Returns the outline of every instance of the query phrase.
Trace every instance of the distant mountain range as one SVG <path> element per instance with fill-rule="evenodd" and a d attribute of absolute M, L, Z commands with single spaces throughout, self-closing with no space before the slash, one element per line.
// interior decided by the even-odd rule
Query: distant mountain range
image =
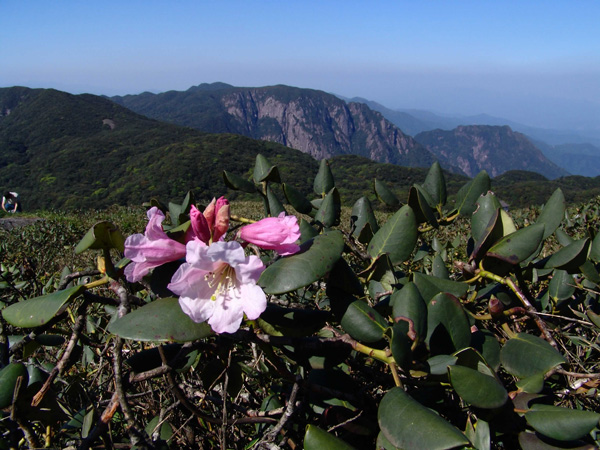
<path fill-rule="evenodd" d="M 346 102 L 336 96 L 320 91 L 279 85 L 270 87 L 248 88 L 235 87 L 222 83 L 197 85 L 185 91 L 171 91 L 159 94 L 146 94 L 112 97 L 112 100 L 134 111 L 155 119 L 192 127 L 210 133 L 227 132 L 241 134 L 256 139 L 272 141 L 297 149 L 319 159 L 348 154 L 364 156 L 375 161 L 407 166 L 428 166 L 437 158 L 447 169 L 472 176 L 484 167 L 496 176 L 508 170 L 527 170 L 540 173 L 550 179 L 569 174 L 551 162 L 522 135 L 513 132 L 505 126 L 501 128 L 462 127 L 453 134 L 437 133 L 434 137 L 436 144 L 422 132 L 418 140 L 403 132 L 413 133 L 424 126 L 423 122 L 406 113 L 392 112 L 380 106 L 381 113 L 373 110 L 368 102 Z M 457 135 L 463 137 L 458 148 Z"/>
<path fill-rule="evenodd" d="M 260 153 L 279 166 L 282 179 L 309 196 L 319 163 L 311 155 L 276 143 L 226 132 L 209 134 L 191 128 L 155 120 L 136 113 L 106 98 L 87 94 L 73 95 L 54 89 L 0 88 L 0 187 L 20 192 L 26 210 L 39 209 L 101 208 L 114 204 L 139 204 L 155 195 L 164 201 L 180 198 L 191 189 L 202 202 L 214 195 L 229 195 L 232 199 L 239 193 L 227 191 L 222 179 L 223 169 L 249 179 L 256 155 Z M 446 158 L 441 141 L 454 142 L 450 147 L 472 153 L 473 145 L 480 150 L 479 163 L 494 159 L 483 151 L 488 147 L 501 154 L 501 159 L 509 159 L 510 151 L 499 144 L 521 142 L 523 149 L 519 154 L 535 153 L 521 136 L 506 127 L 461 127 L 438 139 L 435 132 L 429 132 L 433 144 L 420 135 L 420 139 L 436 152 L 438 157 L 365 105 L 359 104 L 348 105 L 340 101 L 329 103 L 329 95 L 320 92 L 278 87 L 277 100 L 267 92 L 238 91 L 225 86 L 204 85 L 191 90 L 214 93 L 204 100 L 217 106 L 211 111 L 220 110 L 224 90 L 234 94 L 231 110 L 240 112 L 241 105 L 256 107 L 254 116 L 246 112 L 240 117 L 252 119 L 245 126 L 259 137 L 266 131 L 272 136 L 290 137 L 310 136 L 305 127 L 313 126 L 314 139 L 325 144 L 330 140 L 328 158 L 345 204 L 349 206 L 360 196 L 369 196 L 374 200 L 372 184 L 375 177 L 386 183 L 403 199 L 412 184 L 423 182 L 430 160 Z M 584 201 L 600 193 L 600 178 L 565 177 L 552 181 L 531 172 L 510 170 L 495 178 L 493 186 L 497 193 L 515 207 L 545 201 L 554 189 L 561 186 L 568 201 Z M 374 156 L 405 158 L 412 164 L 423 167 L 405 167 L 397 164 L 379 163 L 351 152 L 364 145 L 367 149 L 372 142 L 381 151 Z M 203 120 L 207 123 L 220 123 L 224 126 L 240 126 L 239 117 L 226 112 L 214 119 L 208 110 L 197 106 L 193 95 L 188 106 L 204 113 Z M 466 176 L 446 172 L 450 196 L 467 180 Z M 455 171 L 476 171 L 472 166 L 460 165 L 461 152 L 442 164 L 445 169 L 456 163 Z M 180 93 L 172 92 L 159 98 L 173 98 L 171 115 L 182 115 L 178 106 Z M 353 141 L 347 147 L 349 153 L 334 155 L 339 142 L 346 142 Z M 296 127 L 283 127 L 275 117 L 286 117 L 288 121 L 296 120 Z M 144 97 L 149 104 L 154 104 L 156 94 L 131 97 L 134 101 Z M 269 104 L 283 115 L 267 115 Z M 283 101 L 286 95 L 295 106 L 286 108 Z M 154 107 L 161 109 L 165 105 L 159 101 Z M 594 150 L 581 147 L 582 154 Z M 326 123 L 319 125 L 318 116 Z"/>
<path fill-rule="evenodd" d="M 352 102 L 363 102 L 372 109 L 379 112 L 387 119 L 411 136 L 415 136 L 420 133 L 437 129 L 444 130 L 451 130 L 461 126 L 474 125 L 510 126 L 512 130 L 519 132 L 527 136 L 538 149 L 549 159 L 568 173 L 587 176 L 600 176 L 600 132 L 571 130 L 559 130 L 538 128 L 525 125 L 506 119 L 483 114 L 472 116 L 443 116 L 429 111 L 409 109 L 399 110 L 390 109 L 376 102 L 357 97 L 346 100 Z"/>

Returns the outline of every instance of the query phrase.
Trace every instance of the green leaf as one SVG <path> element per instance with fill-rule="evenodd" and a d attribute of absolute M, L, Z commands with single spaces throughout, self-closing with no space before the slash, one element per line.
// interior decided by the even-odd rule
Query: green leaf
<path fill-rule="evenodd" d="M 386 205 L 392 207 L 397 207 L 400 205 L 400 201 L 396 195 L 388 188 L 386 184 L 376 178 L 374 181 L 374 190 L 379 200 Z"/>
<path fill-rule="evenodd" d="M 270 164 L 266 158 L 261 154 L 257 154 L 256 159 L 253 175 L 253 179 L 255 184 L 259 184 L 264 181 L 269 181 L 277 183 L 280 183 L 280 176 L 277 167 Z"/>
<path fill-rule="evenodd" d="M 21 384 L 23 390 L 27 387 L 29 378 L 26 366 L 21 363 L 10 363 L 0 371 L 0 409 L 6 408 L 12 404 L 16 384 L 19 377 L 23 377 Z"/>
<path fill-rule="evenodd" d="M 16 303 L 7 307 L 2 310 L 2 314 L 5 320 L 12 325 L 23 328 L 28 328 L 37 327 L 45 324 L 61 311 L 66 304 L 80 295 L 87 288 L 83 285 L 77 285 L 70 288 L 42 296 Z"/>
<path fill-rule="evenodd" d="M 431 375 L 446 375 L 448 367 L 457 363 L 458 358 L 453 355 L 437 355 L 428 359 L 427 363 L 429 367 L 429 371 Z"/>
<path fill-rule="evenodd" d="M 535 404 L 529 412 L 525 413 L 525 418 L 531 427 L 540 433 L 553 439 L 564 441 L 570 441 L 582 438 L 589 434 L 597 425 L 600 418 L 600 414 L 590 411 L 576 410 L 549 405 Z"/>
<path fill-rule="evenodd" d="M 78 244 L 75 249 L 75 253 L 79 254 L 88 249 L 109 249 L 113 248 L 118 250 L 119 252 L 123 252 L 125 239 L 119 229 L 113 224 L 107 221 L 103 221 L 95 224 L 86 234 Z"/>
<path fill-rule="evenodd" d="M 121 338 L 142 341 L 169 342 L 188 342 L 204 338 L 213 334 L 212 330 L 206 322 L 200 323 L 195 323 L 182 311 L 177 298 L 159 298 L 117 319 L 109 325 L 108 330 Z"/>
<path fill-rule="evenodd" d="M 492 246 L 504 237 L 503 223 L 501 217 L 500 208 L 497 208 L 492 214 L 486 227 L 482 230 L 477 231 L 478 238 L 476 240 L 470 257 L 470 261 L 479 262 L 481 259 Z M 475 239 L 475 230 L 473 230 L 473 235 Z M 476 212 L 473 216 L 475 219 Z"/>
<path fill-rule="evenodd" d="M 159 416 L 155 416 L 146 426 L 145 431 L 150 437 L 158 426 L 159 435 L 159 439 L 165 441 L 169 440 L 173 435 L 173 430 L 167 421 L 163 421 L 162 424 Z"/>
<path fill-rule="evenodd" d="M 443 449 L 449 449 L 470 444 L 469 440 L 456 428 L 431 410 L 425 407 L 412 398 L 400 388 L 396 387 L 390 390 L 381 401 L 378 412 L 378 420 L 382 432 L 390 443 L 396 447 L 406 450 L 419 450 L 426 449 L 430 450 Z"/>
<path fill-rule="evenodd" d="M 480 195 L 490 190 L 490 179 L 485 169 L 477 174 L 474 178 L 463 186 L 456 195 L 455 208 L 462 216 L 469 216 L 476 210 L 476 202 Z"/>
<path fill-rule="evenodd" d="M 321 160 L 318 172 L 314 180 L 313 187 L 315 194 L 321 197 L 323 197 L 335 187 L 334 179 L 329 164 L 326 160 Z"/>
<path fill-rule="evenodd" d="M 431 207 L 441 207 L 445 205 L 447 200 L 446 183 L 442 169 L 438 161 L 435 161 L 430 168 L 427 174 L 425 181 L 421 186 L 427 191 L 434 203 Z"/>
<path fill-rule="evenodd" d="M 512 265 L 518 264 L 529 257 L 538 249 L 539 245 L 542 241 L 544 230 L 544 224 L 535 224 L 521 229 L 504 237 L 490 248 L 485 257 L 493 258 Z"/>
<path fill-rule="evenodd" d="M 393 309 L 393 317 L 395 321 L 404 320 L 408 322 L 413 335 L 412 340 L 423 340 L 427 332 L 427 306 L 420 293 L 415 283 L 409 282 L 399 290 L 394 291 L 391 297 L 390 303 Z"/>
<path fill-rule="evenodd" d="M 288 184 L 284 183 L 282 184 L 284 194 L 289 204 L 297 211 L 302 214 L 309 214 L 312 210 L 312 205 L 305 196 L 292 186 Z"/>
<path fill-rule="evenodd" d="M 442 254 L 437 253 L 434 258 L 432 262 L 432 266 L 431 275 L 437 278 L 448 280 L 449 278 L 449 272 L 445 262 L 441 255 Z"/>
<path fill-rule="evenodd" d="M 341 201 L 339 191 L 335 187 L 327 193 L 315 215 L 315 221 L 321 224 L 326 228 L 339 224 L 339 222 L 341 211 Z"/>
<path fill-rule="evenodd" d="M 551 444 L 544 441 L 539 437 L 537 433 L 525 432 L 521 432 L 518 436 L 519 444 L 523 450 L 597 450 L 597 446 L 589 444 L 585 444 L 580 441 L 564 443 L 566 445 L 558 447 L 555 440 Z"/>
<path fill-rule="evenodd" d="M 548 292 L 555 305 L 558 306 L 561 302 L 570 298 L 574 294 L 576 289 L 573 277 L 567 271 L 556 269 L 548 286 Z"/>
<path fill-rule="evenodd" d="M 544 373 L 540 373 L 518 380 L 516 383 L 517 388 L 525 393 L 536 394 L 540 393 L 543 389 L 544 385 Z"/>
<path fill-rule="evenodd" d="M 555 366 L 566 362 L 565 358 L 547 342 L 539 337 L 524 333 L 520 333 L 508 340 L 502 349 L 500 355 L 502 364 L 507 372 L 519 378 L 524 378 L 539 374 L 544 374 Z"/>
<path fill-rule="evenodd" d="M 410 363 L 412 358 L 411 357 L 412 353 L 411 349 L 413 341 L 409 336 L 410 331 L 409 328 L 409 322 L 402 320 L 393 325 L 392 333 L 391 350 L 395 361 L 400 367 L 407 368 L 408 363 Z"/>
<path fill-rule="evenodd" d="M 486 194 L 479 197 L 477 201 L 477 208 L 471 218 L 471 235 L 476 242 L 481 240 L 485 230 L 489 227 L 492 217 L 499 216 L 499 210 L 501 209 L 501 205 L 495 194 L 492 192 L 487 192 Z"/>
<path fill-rule="evenodd" d="M 314 425 L 307 425 L 306 432 L 304 438 L 304 450 L 351 450 L 355 448 L 351 446 L 344 441 L 325 431 Z"/>
<path fill-rule="evenodd" d="M 308 285 L 318 280 L 330 271 L 341 256 L 344 246 L 344 241 L 342 233 L 336 229 L 318 236 L 302 244 L 299 252 L 288 257 L 280 258 L 264 270 L 259 279 L 258 284 L 269 294 L 280 294 L 292 291 Z"/>
<path fill-rule="evenodd" d="M 379 230 L 373 237 L 368 247 L 367 252 L 372 258 L 376 258 L 384 253 L 388 253 L 393 264 L 399 264 L 407 260 L 413 251 L 417 240 L 418 234 L 417 225 L 414 213 L 410 206 L 405 205 L 392 216 Z"/>
<path fill-rule="evenodd" d="M 436 218 L 422 190 L 419 186 L 415 185 L 409 189 L 408 205 L 413 209 L 417 223 L 427 223 L 436 228 L 439 226 Z"/>
<path fill-rule="evenodd" d="M 545 229 L 543 239 L 545 239 L 553 234 L 563 220 L 566 207 L 565 197 L 561 189 L 557 188 L 544 206 L 536 222 L 537 223 L 542 223 L 545 225 Z"/>
<path fill-rule="evenodd" d="M 366 197 L 360 197 L 353 206 L 351 213 L 351 229 L 352 227 L 354 237 L 359 237 L 367 224 L 370 225 L 370 230 L 374 233 L 378 232 L 379 227 L 370 202 Z"/>
<path fill-rule="evenodd" d="M 231 172 L 223 171 L 223 176 L 224 182 L 227 187 L 231 189 L 238 190 L 249 193 L 256 193 L 256 186 L 252 182 L 241 177 Z"/>
<path fill-rule="evenodd" d="M 277 217 L 282 212 L 286 212 L 284 207 L 273 191 L 270 186 L 267 185 L 266 191 L 266 195 L 269 207 L 269 212 L 271 217 Z"/>
<path fill-rule="evenodd" d="M 466 402 L 476 407 L 490 409 L 498 408 L 504 405 L 508 398 L 508 394 L 506 390 L 495 377 L 484 374 L 471 368 L 457 365 L 447 367 L 451 384 L 459 396 Z"/>
<path fill-rule="evenodd" d="M 450 353 L 449 345 L 453 346 L 455 351 L 460 350 L 470 345 L 471 333 L 469 322 L 467 317 L 460 303 L 456 297 L 446 293 L 439 293 L 428 303 L 428 313 L 427 334 L 426 341 L 430 346 L 432 353 Z"/>
<path fill-rule="evenodd" d="M 600 262 L 600 233 L 596 233 L 596 234 L 592 242 L 589 254 L 589 259 L 597 263 Z"/>
<path fill-rule="evenodd" d="M 312 239 L 319 234 L 318 230 L 311 226 L 309 222 L 302 218 L 300 221 L 299 226 L 301 235 L 300 242 L 303 243 L 308 241 Z"/>
<path fill-rule="evenodd" d="M 427 303 L 437 294 L 441 292 L 445 292 L 459 298 L 466 294 L 469 286 L 465 283 L 435 277 L 418 272 L 413 274 L 413 281 L 419 290 L 423 299 Z"/>
<path fill-rule="evenodd" d="M 367 303 L 361 300 L 356 300 L 349 305 L 340 322 L 342 327 L 350 336 L 359 341 L 369 343 L 376 342 L 383 338 L 385 332 L 389 325 L 385 319 L 374 309 L 370 307 Z"/>
<path fill-rule="evenodd" d="M 583 265 L 587 259 L 587 256 L 590 244 L 589 238 L 577 240 L 559 250 L 547 259 L 544 265 L 544 268 L 555 268 L 565 270 L 570 273 L 579 273 L 579 267 Z"/>

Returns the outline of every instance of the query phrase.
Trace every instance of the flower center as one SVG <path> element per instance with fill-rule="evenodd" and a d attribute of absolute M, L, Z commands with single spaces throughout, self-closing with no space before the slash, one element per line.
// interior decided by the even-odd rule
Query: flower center
<path fill-rule="evenodd" d="M 211 301 L 216 301 L 219 296 L 225 294 L 230 290 L 236 288 L 236 277 L 234 268 L 226 263 L 222 263 L 222 265 L 213 272 L 211 272 L 205 275 L 205 279 L 211 289 L 215 289 L 211 297 Z"/>

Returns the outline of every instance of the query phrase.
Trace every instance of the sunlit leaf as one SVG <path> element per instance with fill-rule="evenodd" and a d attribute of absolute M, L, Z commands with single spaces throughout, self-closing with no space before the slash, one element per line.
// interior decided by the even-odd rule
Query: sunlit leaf
<path fill-rule="evenodd" d="M 367 251 L 370 256 L 374 258 L 387 252 L 393 264 L 398 264 L 407 260 L 413 251 L 417 240 L 418 234 L 416 219 L 413 210 L 406 204 L 392 216 L 379 230 L 370 241 Z"/>
<path fill-rule="evenodd" d="M 108 221 L 103 221 L 95 224 L 86 234 L 78 244 L 75 249 L 75 253 L 79 254 L 88 249 L 109 249 L 114 248 L 123 253 L 125 239 L 119 229 L 112 223 Z"/>
<path fill-rule="evenodd" d="M 253 175 L 253 179 L 256 184 L 258 184 L 264 181 L 269 181 L 277 183 L 280 183 L 280 176 L 277 167 L 270 164 L 266 158 L 261 154 L 257 154 L 255 164 Z"/>
<path fill-rule="evenodd" d="M 58 291 L 53 293 L 16 303 L 7 307 L 2 310 L 2 314 L 5 320 L 12 325 L 24 328 L 28 328 L 37 327 L 45 324 L 51 320 L 56 314 L 60 312 L 67 303 L 80 295 L 86 289 L 84 285 L 77 285 L 67 289 Z"/>
<path fill-rule="evenodd" d="M 402 320 L 407 321 L 411 330 L 414 335 L 412 339 L 416 339 L 423 340 L 427 333 L 427 306 L 420 293 L 415 283 L 409 282 L 399 290 L 394 291 L 391 297 L 390 303 L 393 309 L 393 317 L 395 321 Z"/>
<path fill-rule="evenodd" d="M 565 197 L 561 189 L 557 188 L 544 206 L 536 222 L 537 223 L 543 223 L 545 226 L 543 240 L 553 234 L 563 220 L 566 207 Z"/>
<path fill-rule="evenodd" d="M 341 256 L 344 246 L 344 241 L 342 233 L 336 229 L 318 236 L 302 244 L 299 253 L 284 258 L 280 258 L 264 270 L 259 279 L 259 285 L 269 294 L 280 294 L 292 291 L 308 285 L 318 280 L 330 271 Z"/>
<path fill-rule="evenodd" d="M 436 228 L 438 227 L 438 223 L 434 213 L 425 196 L 421 187 L 416 184 L 409 189 L 408 205 L 413 209 L 417 223 L 427 223 Z"/>
<path fill-rule="evenodd" d="M 26 366 L 21 363 L 10 363 L 0 371 L 0 409 L 4 409 L 12 404 L 16 384 L 19 377 L 22 377 L 21 385 L 24 390 L 27 387 L 29 378 Z"/>
<path fill-rule="evenodd" d="M 223 171 L 223 176 L 224 182 L 227 187 L 231 189 L 238 190 L 249 193 L 255 193 L 256 189 L 255 185 L 250 181 L 243 178 L 231 172 Z"/>
<path fill-rule="evenodd" d="M 305 196 L 292 186 L 283 182 L 283 186 L 282 184 L 284 194 L 287 200 L 292 206 L 295 210 L 302 214 L 309 214 L 312 210 L 312 205 Z"/>
<path fill-rule="evenodd" d="M 544 268 L 555 268 L 565 270 L 571 273 L 579 273 L 579 267 L 585 263 L 590 245 L 589 238 L 584 238 L 573 242 L 567 246 L 562 248 L 547 259 L 544 265 Z"/>
<path fill-rule="evenodd" d="M 459 350 L 469 346 L 471 338 L 470 326 L 466 315 L 460 303 L 456 297 L 446 293 L 438 293 L 428 304 L 427 342 L 434 353 L 448 353 L 448 350 L 453 351 Z M 449 348 L 453 346 L 453 350 Z"/>
<path fill-rule="evenodd" d="M 354 203 L 351 213 L 351 226 L 353 230 L 353 236 L 359 237 L 367 224 L 370 225 L 370 229 L 372 233 L 376 233 L 379 228 L 370 202 L 366 197 L 362 197 Z"/>
<path fill-rule="evenodd" d="M 110 332 L 122 338 L 142 341 L 171 342 L 189 342 L 209 336 L 213 333 L 208 323 L 195 323 L 182 311 L 177 298 L 160 298 L 136 309 L 111 323 L 108 328 Z"/>
<path fill-rule="evenodd" d="M 341 201 L 339 191 L 334 187 L 324 198 L 318 210 L 315 215 L 315 221 L 326 228 L 328 228 L 338 224 L 339 222 L 341 211 Z"/>
<path fill-rule="evenodd" d="M 507 264 L 515 265 L 526 259 L 530 256 L 538 249 L 544 233 L 544 224 L 535 224 L 519 230 L 506 236 L 490 248 L 487 253 L 486 257 L 497 259 Z"/>

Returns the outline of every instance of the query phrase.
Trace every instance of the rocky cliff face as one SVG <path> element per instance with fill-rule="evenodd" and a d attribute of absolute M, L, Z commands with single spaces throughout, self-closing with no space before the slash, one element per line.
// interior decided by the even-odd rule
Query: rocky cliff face
<path fill-rule="evenodd" d="M 469 176 L 475 176 L 480 170 L 486 170 L 493 178 L 509 170 L 525 170 L 537 172 L 549 178 L 555 178 L 569 174 L 565 170 L 559 167 L 546 158 L 541 151 L 530 142 L 525 135 L 515 132 L 508 126 L 460 126 L 451 131 L 437 130 L 419 133 L 414 138 L 438 157 L 441 162 L 458 167 Z"/>
<path fill-rule="evenodd" d="M 321 91 L 280 86 L 256 88 L 235 88 L 224 84 L 214 88 L 196 87 L 184 92 L 171 92 L 157 95 L 143 94 L 143 100 L 137 96 L 117 97 L 113 100 L 139 113 L 158 119 L 189 126 L 208 132 L 232 132 L 258 139 L 276 142 L 309 154 L 318 159 L 330 158 L 337 155 L 354 154 L 364 156 L 376 161 L 407 166 L 429 166 L 435 159 L 431 153 L 388 121 L 379 113 L 373 111 L 364 104 L 356 103 L 348 104 L 334 96 Z"/>

